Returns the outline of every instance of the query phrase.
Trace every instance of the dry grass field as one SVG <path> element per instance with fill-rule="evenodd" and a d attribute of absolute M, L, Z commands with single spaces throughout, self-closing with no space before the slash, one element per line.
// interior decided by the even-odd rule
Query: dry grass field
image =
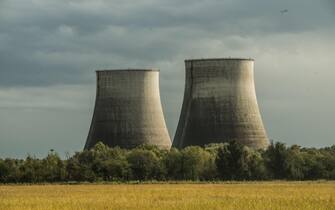
<path fill-rule="evenodd" d="M 34 210 L 49 210 L 53 209 L 66 210 L 83 209 L 88 210 L 141 209 L 190 209 L 194 210 L 199 209 L 262 209 L 266 210 L 275 209 L 281 209 L 285 210 L 294 209 L 312 210 L 323 209 L 335 209 L 335 182 L 243 182 L 239 183 L 207 184 L 125 184 L 115 185 L 111 184 L 62 185 L 0 185 L 0 210 L 7 210 L 29 209 Z"/>

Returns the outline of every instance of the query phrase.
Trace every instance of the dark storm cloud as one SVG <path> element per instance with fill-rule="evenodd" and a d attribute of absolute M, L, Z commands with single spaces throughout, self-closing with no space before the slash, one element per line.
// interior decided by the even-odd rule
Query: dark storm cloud
<path fill-rule="evenodd" d="M 328 0 L 328 3 L 332 11 L 335 13 L 335 1 L 333 0 Z"/>
<path fill-rule="evenodd" d="M 272 2 L 263 0 L 249 1 L 215 1 L 144 1 L 131 4 L 123 1 L 24 1 L 15 0 L 2 2 L 2 10 L 0 22 L 0 60 L 1 64 L 0 79 L 0 86 L 21 85 L 42 85 L 64 83 L 81 83 L 90 81 L 89 76 L 92 70 L 99 67 L 115 67 L 142 65 L 147 66 L 160 60 L 170 60 L 177 59 L 179 54 L 187 58 L 187 50 L 190 46 L 209 39 L 220 39 L 224 36 L 236 34 L 247 37 L 253 34 L 263 35 L 274 33 L 299 32 L 322 27 L 330 22 L 324 20 L 323 15 L 314 16 L 310 14 L 316 11 L 315 1 L 309 0 L 303 4 L 299 1 L 284 1 Z M 289 8 L 289 13 L 284 16 L 279 13 L 282 8 Z M 226 47 L 235 47 L 233 42 Z"/>

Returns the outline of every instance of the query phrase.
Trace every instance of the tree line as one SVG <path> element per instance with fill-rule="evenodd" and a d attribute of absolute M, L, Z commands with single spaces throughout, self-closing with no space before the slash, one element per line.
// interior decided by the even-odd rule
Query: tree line
<path fill-rule="evenodd" d="M 295 145 L 289 147 L 282 143 L 273 143 L 265 150 L 254 150 L 233 141 L 225 144 L 212 144 L 204 147 L 192 146 L 179 150 L 175 148 L 168 150 L 162 150 L 155 146 L 145 145 L 129 150 L 117 147 L 111 148 L 99 142 L 94 148 L 77 153 L 63 161 L 55 151 L 50 151 L 46 158 L 40 159 L 29 155 L 24 159 L 0 159 L 0 183 L 27 183 L 60 182 L 85 182 L 108 181 L 126 182 L 135 180 L 142 181 L 152 180 L 163 181 L 174 181 L 181 180 L 204 181 L 245 180 L 298 180 L 335 179 L 335 146 L 317 149 L 313 148 L 305 148 Z"/>

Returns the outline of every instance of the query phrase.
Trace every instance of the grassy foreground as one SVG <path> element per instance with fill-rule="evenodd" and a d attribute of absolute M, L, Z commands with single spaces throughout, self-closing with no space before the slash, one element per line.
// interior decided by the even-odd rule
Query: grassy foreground
<path fill-rule="evenodd" d="M 66 210 L 79 209 L 91 210 L 98 209 L 156 209 L 190 209 L 194 210 L 199 209 L 262 209 L 266 210 L 273 209 L 302 209 L 306 210 L 327 209 L 335 209 L 335 182 L 242 182 L 238 183 L 206 184 L 125 184 L 115 185 L 111 184 L 61 185 L 0 185 L 0 209 L 12 210 L 23 209 L 45 210 L 58 209 Z"/>

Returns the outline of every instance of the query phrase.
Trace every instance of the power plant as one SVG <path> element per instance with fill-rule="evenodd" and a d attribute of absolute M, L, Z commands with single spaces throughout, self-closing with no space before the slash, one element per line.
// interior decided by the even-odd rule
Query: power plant
<path fill-rule="evenodd" d="M 139 145 L 144 144 L 156 145 L 161 148 L 168 149 L 171 147 L 171 142 L 164 119 L 160 97 L 159 88 L 159 70 L 145 69 L 128 69 L 124 70 L 101 70 L 97 71 L 97 86 L 95 106 L 91 125 L 85 147 L 85 149 L 90 149 L 99 141 L 111 147 L 118 146 L 122 148 L 133 148 Z"/>
<path fill-rule="evenodd" d="M 254 82 L 254 60 L 238 58 L 219 58 L 217 59 L 199 59 L 185 60 L 186 72 L 184 98 L 179 121 L 173 143 L 174 148 L 182 148 L 193 145 L 203 146 L 207 144 L 228 142 L 233 140 L 250 147 L 257 149 L 265 149 L 269 143 L 258 106 Z M 123 70 L 97 70 L 97 86 L 95 106 L 91 125 L 84 149 L 90 149 L 99 141 L 111 147 L 117 146 L 130 149 L 142 144 L 156 145 L 161 148 L 167 149 L 171 148 L 171 141 L 166 127 L 160 99 L 159 84 L 159 70 L 145 69 L 127 69 Z"/>
<path fill-rule="evenodd" d="M 234 140 L 248 146 L 256 149 L 265 148 L 270 144 L 266 134 L 258 107 L 254 83 L 254 59 L 243 59 L 227 58 L 225 59 L 197 59 L 185 61 L 186 71 L 186 79 L 184 97 L 181 113 L 175 137 L 172 145 L 177 148 L 183 148 L 187 146 L 194 145 L 202 146 L 212 143 L 222 143 Z"/>

